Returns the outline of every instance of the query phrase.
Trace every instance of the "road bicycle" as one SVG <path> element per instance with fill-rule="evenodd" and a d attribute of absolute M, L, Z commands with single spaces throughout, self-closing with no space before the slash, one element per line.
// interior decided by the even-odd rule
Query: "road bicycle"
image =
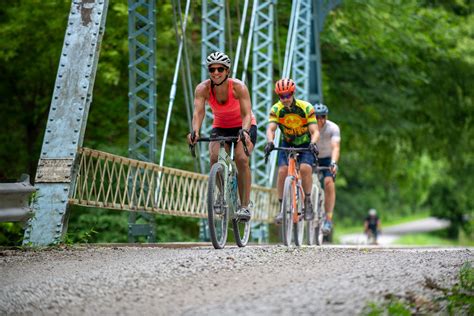
<path fill-rule="evenodd" d="M 300 246 L 303 244 L 304 230 L 303 205 L 305 196 L 301 181 L 299 170 L 299 164 L 297 160 L 298 153 L 307 151 L 311 151 L 307 148 L 277 147 L 273 149 L 287 152 L 288 158 L 288 174 L 285 180 L 281 208 L 283 215 L 282 230 L 283 242 L 286 246 L 290 246 L 293 238 L 296 246 Z"/>
<path fill-rule="evenodd" d="M 366 232 L 367 240 L 367 244 L 370 245 L 376 245 L 378 244 L 376 235 L 372 229 L 368 229 Z"/>
<path fill-rule="evenodd" d="M 311 200 L 312 198 L 313 211 L 315 215 L 313 221 L 307 221 L 307 245 L 322 245 L 323 243 L 324 236 L 322 228 L 324 222 L 326 218 L 325 205 L 325 194 L 323 186 L 321 184 L 323 177 L 322 171 L 331 169 L 328 167 L 323 167 L 317 166 L 317 162 L 313 167 L 312 182 L 312 187 Z"/>
<path fill-rule="evenodd" d="M 238 190 L 237 169 L 234 160 L 234 142 L 238 140 L 238 137 L 220 137 L 200 138 L 197 142 L 219 142 L 220 145 L 218 157 L 218 161 L 212 166 L 209 174 L 208 185 L 207 205 L 209 229 L 211 241 L 215 249 L 220 249 L 224 248 L 227 241 L 229 217 L 232 222 L 233 234 L 236 242 L 239 247 L 246 247 L 250 236 L 250 221 L 242 221 L 237 217 L 236 212 L 240 206 L 240 200 Z M 195 157 L 195 149 L 193 145 L 190 145 L 191 154 Z M 226 142 L 230 142 L 230 149 L 228 154 L 225 147 Z M 242 142 L 246 153 L 245 142 Z"/>

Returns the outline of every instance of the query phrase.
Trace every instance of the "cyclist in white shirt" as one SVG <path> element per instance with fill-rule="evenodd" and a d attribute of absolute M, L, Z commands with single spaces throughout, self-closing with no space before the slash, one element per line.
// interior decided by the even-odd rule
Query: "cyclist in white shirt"
<path fill-rule="evenodd" d="M 330 168 L 329 170 L 323 170 L 325 195 L 325 200 L 326 220 L 323 225 L 323 231 L 327 236 L 332 230 L 332 221 L 336 195 L 335 182 L 338 167 L 337 163 L 340 155 L 340 141 L 341 139 L 339 126 L 328 119 L 328 115 L 329 111 L 327 106 L 323 104 L 315 104 L 314 107 L 320 135 L 317 145 L 319 149 L 318 162 L 319 160 L 319 166 L 326 166 Z"/>

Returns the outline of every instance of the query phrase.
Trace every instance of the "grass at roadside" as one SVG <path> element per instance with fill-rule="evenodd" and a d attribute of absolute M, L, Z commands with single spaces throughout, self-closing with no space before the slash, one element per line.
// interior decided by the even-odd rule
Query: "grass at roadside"
<path fill-rule="evenodd" d="M 457 240 L 450 239 L 445 237 L 444 231 L 435 231 L 437 232 L 411 234 L 405 235 L 400 237 L 395 243 L 401 245 L 409 245 L 432 246 L 465 246 L 474 247 L 474 240 L 467 238 L 464 234 L 460 233 L 460 238 Z"/>
<path fill-rule="evenodd" d="M 362 315 L 372 316 L 387 315 L 426 315 L 437 314 L 460 315 L 474 315 L 474 269 L 470 263 L 466 262 L 460 269 L 457 282 L 450 288 L 443 288 L 432 279 L 427 277 L 425 279 L 425 287 L 438 293 L 438 297 L 432 300 L 420 295 L 414 293 L 410 293 L 403 296 L 385 295 L 385 301 L 379 303 L 369 302 L 363 310 Z"/>

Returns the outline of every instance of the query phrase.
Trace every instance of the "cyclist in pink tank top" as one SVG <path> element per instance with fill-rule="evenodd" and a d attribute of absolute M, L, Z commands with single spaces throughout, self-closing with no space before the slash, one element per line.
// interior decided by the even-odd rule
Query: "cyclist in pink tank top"
<path fill-rule="evenodd" d="M 252 112 L 249 92 L 247 86 L 241 81 L 229 77 L 231 63 L 230 59 L 226 54 L 219 52 L 214 52 L 205 59 L 209 72 L 210 78 L 198 84 L 195 90 L 194 107 L 192 126 L 192 131 L 195 136 L 193 140 L 188 133 L 188 144 L 195 144 L 200 136 L 200 129 L 205 116 L 205 103 L 209 104 L 214 117 L 213 126 L 210 137 L 221 136 L 239 136 L 240 138 L 235 145 L 235 160 L 238 171 L 238 182 L 241 207 L 237 213 L 241 220 L 250 220 L 251 214 L 249 209 L 251 181 L 251 174 L 249 164 L 249 158 L 245 152 L 241 141 L 245 141 L 249 156 L 256 142 L 257 129 L 255 117 Z M 211 166 L 218 161 L 219 142 L 211 142 L 209 146 Z"/>

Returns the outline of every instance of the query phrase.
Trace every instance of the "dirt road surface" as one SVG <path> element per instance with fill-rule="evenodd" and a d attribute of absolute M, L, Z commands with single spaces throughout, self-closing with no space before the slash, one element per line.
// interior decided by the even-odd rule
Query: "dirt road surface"
<path fill-rule="evenodd" d="M 359 315 L 368 302 L 378 302 L 388 295 L 403 297 L 409 295 L 424 299 L 432 298 L 440 294 L 426 287 L 425 277 L 429 277 L 441 286 L 451 287 L 456 281 L 460 266 L 467 261 L 474 262 L 473 249 L 433 249 L 341 247 L 334 246 L 291 248 L 272 246 L 251 246 L 241 249 L 232 246 L 220 251 L 208 247 L 177 249 L 154 247 L 105 247 L 62 249 L 43 251 L 0 250 L 0 315 L 212 315 Z"/>

